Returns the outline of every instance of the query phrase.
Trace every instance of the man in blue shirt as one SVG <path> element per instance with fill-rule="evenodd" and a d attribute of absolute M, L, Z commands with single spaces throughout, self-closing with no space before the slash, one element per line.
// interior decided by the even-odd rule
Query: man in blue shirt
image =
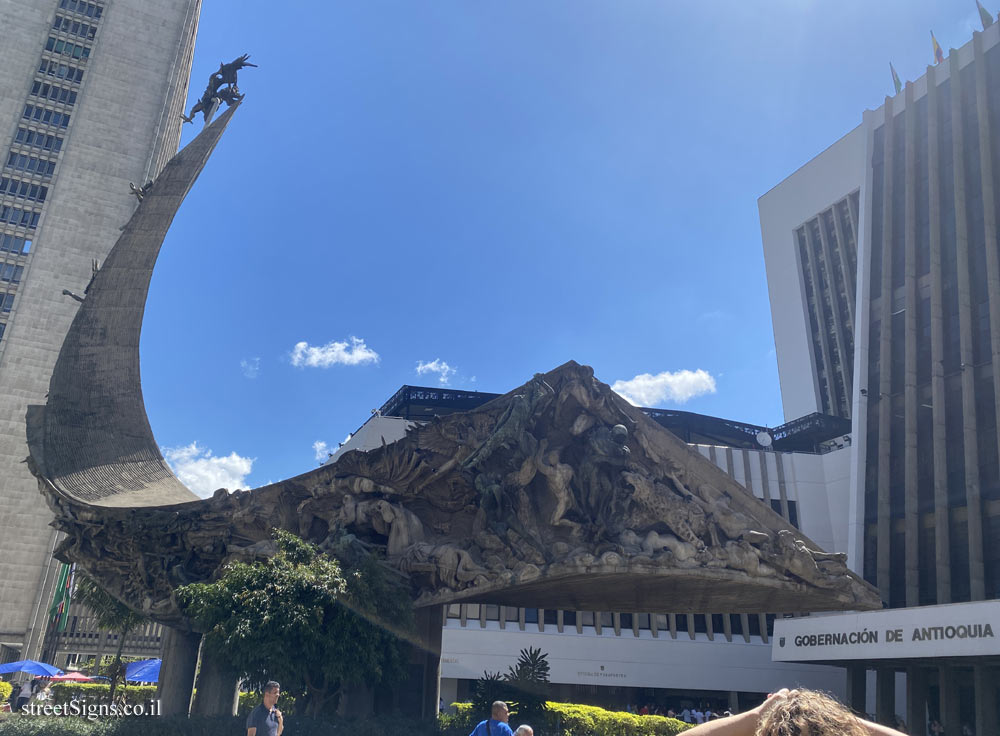
<path fill-rule="evenodd" d="M 502 701 L 495 701 L 492 705 L 490 718 L 479 723 L 469 736 L 513 736 L 513 732 L 508 724 L 509 713 L 507 704 Z"/>
<path fill-rule="evenodd" d="M 283 729 L 283 717 L 280 711 L 275 707 L 280 693 L 280 684 L 274 681 L 269 681 L 264 688 L 262 702 L 251 711 L 247 721 L 247 736 L 281 736 Z"/>

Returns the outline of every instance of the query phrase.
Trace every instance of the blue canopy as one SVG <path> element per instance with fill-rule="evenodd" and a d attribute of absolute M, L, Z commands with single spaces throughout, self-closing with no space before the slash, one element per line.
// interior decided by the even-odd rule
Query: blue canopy
<path fill-rule="evenodd" d="M 23 672 L 39 676 L 51 676 L 64 674 L 61 669 L 45 663 L 32 660 L 23 660 L 0 665 L 0 674 L 5 674 L 17 672 Z"/>
<path fill-rule="evenodd" d="M 130 663 L 126 665 L 126 680 L 130 681 L 151 682 L 158 682 L 161 663 L 162 659 L 150 659 Z"/>

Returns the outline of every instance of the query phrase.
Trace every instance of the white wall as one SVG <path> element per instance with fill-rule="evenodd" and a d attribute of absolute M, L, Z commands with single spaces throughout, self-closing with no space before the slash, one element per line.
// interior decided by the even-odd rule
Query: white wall
<path fill-rule="evenodd" d="M 798 266 L 794 229 L 863 185 L 865 176 L 866 135 L 860 125 L 758 199 L 758 205 L 784 414 L 786 421 L 820 410 L 812 364 L 807 312 Z"/>
<path fill-rule="evenodd" d="M 641 630 L 638 638 L 630 630 L 617 637 L 607 628 L 601 636 L 586 626 L 580 635 L 574 629 L 560 633 L 551 625 L 542 633 L 531 623 L 530 630 L 520 631 L 515 621 L 502 631 L 496 622 L 487 622 L 487 629 L 481 629 L 478 621 L 470 621 L 464 629 L 458 620 L 450 619 L 443 632 L 442 659 L 442 678 L 477 679 L 485 670 L 506 672 L 516 662 L 520 649 L 536 646 L 549 656 L 551 682 L 558 683 L 721 691 L 772 692 L 783 687 L 799 686 L 822 689 L 843 696 L 846 677 L 842 669 L 793 663 L 772 663 L 770 644 L 747 643 L 737 636 L 730 643 L 719 633 L 712 642 L 702 633 L 692 640 L 685 633 L 672 640 L 668 632 L 663 632 L 655 639 L 649 631 Z"/>

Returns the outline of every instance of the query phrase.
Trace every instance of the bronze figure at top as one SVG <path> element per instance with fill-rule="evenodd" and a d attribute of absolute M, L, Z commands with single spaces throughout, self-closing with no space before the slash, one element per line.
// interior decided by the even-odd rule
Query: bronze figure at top
<path fill-rule="evenodd" d="M 185 123 L 192 123 L 197 112 L 202 112 L 205 123 L 210 122 L 212 116 L 219 105 L 224 101 L 228 106 L 242 99 L 243 95 L 239 91 L 237 80 L 237 72 L 246 67 L 256 67 L 257 65 L 248 62 L 249 54 L 245 54 L 228 63 L 220 63 L 219 70 L 211 74 L 205 92 L 193 107 L 189 115 L 180 115 Z"/>

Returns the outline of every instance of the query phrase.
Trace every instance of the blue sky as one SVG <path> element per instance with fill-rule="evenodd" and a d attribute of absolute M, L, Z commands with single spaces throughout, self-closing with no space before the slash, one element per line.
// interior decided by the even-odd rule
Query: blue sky
<path fill-rule="evenodd" d="M 154 433 L 183 479 L 207 491 L 219 485 L 253 487 L 315 468 L 317 441 L 334 448 L 404 383 L 504 392 L 569 359 L 588 364 L 608 384 L 650 374 L 642 402 L 774 426 L 782 417 L 756 199 L 849 130 L 891 93 L 890 60 L 904 80 L 919 77 L 931 61 L 930 29 L 945 49 L 964 44 L 979 25 L 974 2 L 794 0 L 701 3 L 660 0 L 506 0 L 502 2 L 365 0 L 209 1 L 203 7 L 188 108 L 219 64 L 247 52 L 259 66 L 239 75 L 246 100 L 174 223 L 154 275 L 141 341 L 144 395 Z M 185 125 L 184 143 L 201 128 Z"/>

